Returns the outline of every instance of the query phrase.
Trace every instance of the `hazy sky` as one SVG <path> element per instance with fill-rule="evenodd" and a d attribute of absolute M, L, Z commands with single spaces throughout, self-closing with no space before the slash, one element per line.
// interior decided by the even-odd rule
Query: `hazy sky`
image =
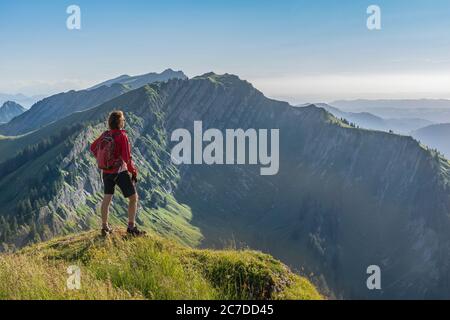
<path fill-rule="evenodd" d="M 121 74 L 139 74 L 171 68 L 184 71 L 190 77 L 210 71 L 218 73 L 233 73 L 249 81 L 269 96 L 294 102 L 323 101 L 346 98 L 450 98 L 450 0 L 387 0 L 383 1 L 347 0 L 292 0 L 145 0 L 111 1 L 80 0 L 64 1 L 0 0 L 0 92 L 6 93 L 45 94 L 86 87 Z M 380 5 L 382 15 L 382 30 L 370 31 L 366 28 L 367 7 L 372 4 Z M 67 30 L 66 25 L 66 9 L 71 3 L 81 7 L 81 30 Z"/>

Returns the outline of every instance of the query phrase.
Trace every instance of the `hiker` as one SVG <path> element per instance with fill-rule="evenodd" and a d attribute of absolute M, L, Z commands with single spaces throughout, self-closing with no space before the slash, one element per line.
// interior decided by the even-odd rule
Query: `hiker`
<path fill-rule="evenodd" d="M 134 236 L 140 236 L 146 233 L 138 229 L 135 222 L 137 209 L 138 196 L 136 191 L 137 175 L 137 170 L 133 162 L 131 154 L 131 149 L 127 134 L 124 129 L 125 125 L 125 119 L 123 111 L 114 111 L 109 114 L 108 123 L 109 129 L 93 142 L 90 148 L 97 160 L 98 166 L 102 171 L 102 176 L 104 187 L 104 196 L 101 207 L 102 221 L 102 227 L 101 232 L 104 237 L 111 234 L 113 230 L 108 223 L 109 208 L 115 190 L 115 186 L 118 185 L 123 194 L 123 196 L 129 200 L 128 209 L 128 222 L 127 233 Z"/>

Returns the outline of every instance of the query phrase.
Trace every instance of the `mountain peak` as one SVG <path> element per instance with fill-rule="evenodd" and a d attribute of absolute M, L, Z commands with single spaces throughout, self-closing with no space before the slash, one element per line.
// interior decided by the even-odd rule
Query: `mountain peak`
<path fill-rule="evenodd" d="M 1 108 L 8 107 L 13 107 L 13 106 L 17 107 L 21 107 L 23 108 L 22 106 L 14 101 L 9 100 L 5 102 L 4 102 Z"/>
<path fill-rule="evenodd" d="M 220 74 L 211 71 L 209 72 L 208 72 L 194 78 L 205 78 L 209 77 L 218 78 L 231 78 L 239 80 L 242 80 L 236 75 L 228 73 Z"/>
<path fill-rule="evenodd" d="M 22 106 L 14 101 L 8 100 L 0 107 L 0 123 L 3 123 L 11 121 L 10 120 L 26 111 L 26 109 Z"/>
<path fill-rule="evenodd" d="M 196 77 L 196 78 L 198 77 L 202 78 L 200 77 L 206 77 L 217 76 L 219 75 L 211 71 L 206 73 L 205 73 L 202 75 Z"/>
<path fill-rule="evenodd" d="M 168 68 L 164 70 L 161 74 L 174 73 L 180 73 L 184 75 L 183 71 L 179 70 L 176 70 L 176 71 L 171 68 Z"/>
<path fill-rule="evenodd" d="M 224 84 L 235 84 L 239 83 L 248 85 L 252 87 L 253 89 L 253 85 L 247 81 L 240 78 L 236 75 L 227 73 L 223 74 L 218 74 L 214 72 L 211 71 L 199 76 L 194 77 L 193 79 L 207 79 L 212 81 L 213 82 L 218 82 Z"/>

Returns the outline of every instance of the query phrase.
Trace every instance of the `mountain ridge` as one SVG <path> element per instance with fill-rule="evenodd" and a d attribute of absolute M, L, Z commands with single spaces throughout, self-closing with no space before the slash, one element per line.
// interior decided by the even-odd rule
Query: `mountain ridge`
<path fill-rule="evenodd" d="M 131 90 L 136 89 L 148 83 L 159 82 L 165 82 L 169 80 L 174 78 L 183 79 L 187 79 L 187 76 L 181 71 L 175 71 L 169 68 L 160 73 L 153 72 L 145 74 L 134 76 L 130 76 L 126 74 L 117 77 L 113 79 L 102 82 L 87 89 L 88 90 L 92 90 L 102 86 L 110 86 L 114 84 L 122 84 L 128 86 Z"/>
<path fill-rule="evenodd" d="M 31 108 L 9 123 L 0 125 L 0 134 L 7 136 L 15 136 L 28 133 L 59 119 L 63 118 L 75 112 L 82 111 L 97 106 L 122 94 L 145 85 L 145 84 L 160 81 L 164 82 L 173 78 L 187 78 L 182 71 L 174 71 L 170 69 L 166 69 L 163 73 L 150 73 L 138 76 L 123 78 L 123 76 L 106 81 L 88 89 L 76 91 L 72 90 L 56 94 L 46 98 L 34 104 Z M 123 79 L 118 82 L 117 79 Z"/>
<path fill-rule="evenodd" d="M 91 91 L 84 90 L 78 91 L 72 90 L 54 95 L 43 99 L 35 104 L 25 112 L 8 123 L 0 126 L 0 134 L 11 136 L 21 135 L 33 131 L 54 121 L 62 118 L 75 112 L 84 110 L 102 103 L 124 93 L 129 90 L 124 86 L 119 84 L 115 84 L 110 87 L 103 86 Z"/>

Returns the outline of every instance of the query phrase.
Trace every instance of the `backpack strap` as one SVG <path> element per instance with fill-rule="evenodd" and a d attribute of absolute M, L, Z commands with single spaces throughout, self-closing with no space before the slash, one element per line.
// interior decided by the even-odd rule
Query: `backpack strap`
<path fill-rule="evenodd" d="M 118 132 L 112 133 L 111 130 L 107 130 L 103 132 L 102 136 L 104 136 L 108 134 L 112 135 L 110 136 L 113 137 L 117 136 L 121 134 L 121 132 Z"/>
<path fill-rule="evenodd" d="M 109 130 L 107 130 L 103 132 L 100 136 L 100 138 L 102 138 L 106 136 L 109 132 Z"/>

